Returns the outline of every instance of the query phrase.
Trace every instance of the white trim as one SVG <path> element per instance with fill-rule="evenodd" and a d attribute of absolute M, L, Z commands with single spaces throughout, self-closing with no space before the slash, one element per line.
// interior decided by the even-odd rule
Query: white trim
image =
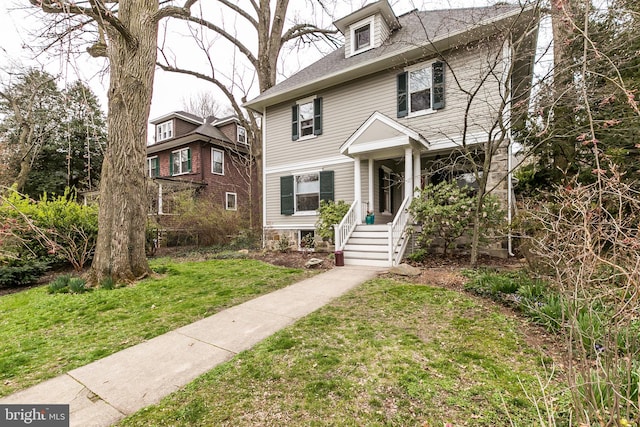
<path fill-rule="evenodd" d="M 238 125 L 236 127 L 236 141 L 239 143 L 247 145 L 248 144 L 248 140 L 246 128 L 242 126 Z M 240 130 L 242 129 L 244 133 L 244 141 L 241 141 L 240 138 Z"/>
<path fill-rule="evenodd" d="M 320 174 L 321 170 L 308 170 L 310 171 L 294 172 L 292 173 L 294 184 L 294 189 L 293 193 L 294 201 L 294 212 L 291 216 L 299 216 L 318 215 L 318 209 L 312 210 L 298 210 L 297 202 L 298 188 L 296 177 L 304 175 L 310 175 L 315 174 L 318 178 L 318 206 L 320 203 Z M 316 194 L 314 193 L 301 193 L 304 194 Z"/>
<path fill-rule="evenodd" d="M 407 72 L 407 111 L 408 113 L 407 118 L 416 117 L 433 113 L 438 111 L 432 109 L 433 103 L 433 64 L 439 59 L 435 58 L 430 60 L 421 62 L 405 68 L 404 71 Z M 430 93 L 429 108 L 415 111 L 411 111 L 411 73 L 429 68 L 430 80 L 429 85 Z"/>
<path fill-rule="evenodd" d="M 463 135 L 458 136 L 449 138 L 444 138 L 436 140 L 430 140 L 429 147 L 430 151 L 446 149 L 458 148 L 462 147 Z M 466 146 L 480 144 L 486 142 L 490 135 L 486 132 L 478 132 L 480 133 L 467 134 L 467 138 Z"/>
<path fill-rule="evenodd" d="M 375 111 L 347 140 L 340 148 L 340 153 L 343 154 L 347 153 L 351 154 L 351 147 L 374 122 L 378 121 L 415 140 L 423 144 L 428 149 L 429 145 L 425 138 L 419 133 L 377 111 Z M 394 144 L 398 143 L 397 138 L 377 141 L 375 143 L 387 141 L 387 143 Z M 380 149 L 396 147 L 398 145 L 392 145 L 388 146 L 380 146 L 372 149 Z"/>
<path fill-rule="evenodd" d="M 156 143 L 174 138 L 174 121 L 175 120 L 171 119 L 166 121 L 159 123 L 155 125 L 155 141 Z M 165 133 L 168 135 L 165 138 L 160 136 Z"/>
<path fill-rule="evenodd" d="M 186 171 L 182 171 L 182 161 L 180 161 L 180 172 L 178 173 L 173 169 L 175 169 L 173 165 L 174 155 L 176 153 L 180 153 L 183 151 L 187 150 L 187 160 L 190 156 L 190 147 L 184 147 L 179 149 L 171 151 L 170 160 L 170 170 L 173 172 L 169 175 L 172 176 L 177 176 L 191 173 L 191 171 L 187 169 Z"/>
<path fill-rule="evenodd" d="M 211 173 L 215 175 L 221 175 L 219 176 L 225 175 L 225 154 L 223 150 L 217 149 L 213 147 L 211 149 Z M 222 167 L 222 172 L 218 172 L 214 171 L 213 167 L 214 165 L 214 152 L 218 152 L 221 153 L 222 157 L 222 163 L 221 161 Z"/>
<path fill-rule="evenodd" d="M 181 120 L 189 122 L 193 124 L 202 124 L 203 118 L 198 118 L 201 120 L 197 120 L 179 113 L 180 112 L 171 112 L 158 117 L 157 117 L 150 121 L 151 124 L 156 125 L 167 120 L 170 120 L 174 118 L 180 118 Z"/>
<path fill-rule="evenodd" d="M 365 143 L 358 144 L 349 148 L 349 155 L 354 155 L 356 154 L 383 150 L 392 148 L 405 147 L 410 145 L 409 136 L 400 136 L 396 137 L 382 140 L 378 140 Z"/>
<path fill-rule="evenodd" d="M 157 175 L 152 175 L 150 166 L 149 161 L 158 158 L 158 157 L 157 153 L 156 155 L 147 157 L 147 168 L 146 172 L 147 177 L 151 178 L 158 177 L 160 176 L 160 172 L 159 168 L 160 166 L 158 161 L 158 166 Z"/>
<path fill-rule="evenodd" d="M 266 231 L 266 229 L 277 230 L 289 230 L 308 229 L 311 227 L 315 227 L 315 223 L 293 223 L 289 224 L 277 224 L 265 225 L 264 227 Z"/>
<path fill-rule="evenodd" d="M 266 175 L 269 174 L 285 173 L 294 174 L 289 171 L 296 170 L 315 169 L 322 170 L 323 168 L 339 164 L 354 162 L 353 159 L 349 157 L 340 155 L 339 157 L 326 158 L 319 160 L 288 164 L 280 166 L 276 166 L 264 169 L 265 180 L 262 182 L 266 182 Z M 263 131 L 263 139 L 265 139 L 266 132 Z M 266 162 L 265 155 L 263 154 L 264 161 Z M 262 152 L 266 154 L 266 151 Z"/>
<path fill-rule="evenodd" d="M 237 211 L 238 205 L 238 200 L 237 193 L 233 192 L 225 192 L 225 209 L 228 210 L 233 211 Z M 233 208 L 229 208 L 229 196 L 233 194 L 235 203 Z"/>
<path fill-rule="evenodd" d="M 302 251 L 302 250 L 310 252 L 315 252 L 315 248 L 302 248 L 302 244 L 301 246 L 302 240 L 302 232 L 311 232 L 313 233 L 314 241 L 314 245 L 315 247 L 316 231 L 315 227 L 313 228 L 299 229 L 297 230 L 298 238 L 298 250 Z"/>
<path fill-rule="evenodd" d="M 263 167 L 262 174 L 262 208 L 263 230 L 265 230 L 267 226 L 267 184 L 266 186 L 267 178 L 267 170 L 264 166 L 267 162 L 266 138 L 267 132 L 267 116 L 266 105 L 263 109 L 262 116 L 261 130 L 262 138 L 262 162 Z M 263 245 L 266 240 L 263 237 Z"/>

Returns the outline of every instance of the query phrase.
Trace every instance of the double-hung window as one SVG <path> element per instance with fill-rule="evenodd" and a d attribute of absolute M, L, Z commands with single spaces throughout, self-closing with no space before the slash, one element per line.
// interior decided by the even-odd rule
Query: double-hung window
<path fill-rule="evenodd" d="M 373 16 L 365 19 L 354 24 L 350 28 L 350 55 L 354 55 L 371 49 L 374 47 L 374 42 L 373 38 L 374 34 L 374 24 L 375 20 Z"/>
<path fill-rule="evenodd" d="M 159 165 L 159 160 L 158 156 L 154 156 L 152 157 L 147 158 L 147 176 L 151 177 L 151 178 L 160 176 Z"/>
<path fill-rule="evenodd" d="M 302 173 L 281 177 L 281 212 L 284 215 L 301 214 L 315 214 L 319 208 L 321 200 L 334 201 L 334 171 L 321 171 L 319 172 L 310 172 Z"/>
<path fill-rule="evenodd" d="M 415 66 L 402 73 L 397 76 L 397 116 L 402 117 L 421 114 L 444 108 L 445 103 L 444 82 L 444 63 L 440 61 Z"/>
<path fill-rule="evenodd" d="M 156 143 L 173 137 L 173 120 L 170 120 L 156 125 Z"/>
<path fill-rule="evenodd" d="M 292 140 L 302 140 L 315 137 L 322 134 L 322 97 L 317 97 L 299 101 L 294 105 L 292 107 Z"/>
<path fill-rule="evenodd" d="M 211 153 L 211 172 L 214 174 L 224 175 L 224 152 L 220 150 L 212 148 Z"/>
<path fill-rule="evenodd" d="M 245 128 L 241 126 L 237 126 L 237 142 L 244 144 L 247 144 L 247 139 L 246 130 Z"/>
<path fill-rule="evenodd" d="M 227 192 L 226 193 L 226 210 L 237 210 L 237 193 Z"/>
<path fill-rule="evenodd" d="M 191 172 L 191 152 L 189 148 L 184 148 L 179 150 L 173 151 L 171 154 L 171 162 L 170 160 L 171 172 L 170 170 L 171 175 L 176 175 L 185 174 Z"/>

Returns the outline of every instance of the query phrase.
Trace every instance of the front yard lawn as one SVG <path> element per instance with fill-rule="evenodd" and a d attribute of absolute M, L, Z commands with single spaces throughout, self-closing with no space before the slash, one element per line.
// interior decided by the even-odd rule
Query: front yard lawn
<path fill-rule="evenodd" d="M 217 260 L 177 263 L 167 259 L 152 260 L 151 267 L 164 274 L 146 279 L 132 286 L 108 290 L 98 289 L 82 294 L 48 294 L 46 286 L 0 297 L 0 397 L 9 394 L 144 341 L 213 314 L 221 310 L 293 283 L 307 275 L 302 270 L 277 267 L 254 260 Z"/>
<path fill-rule="evenodd" d="M 326 425 L 345 426 L 442 426 L 446 423 L 456 426 L 540 426 L 540 417 L 546 417 L 542 395 L 546 392 L 546 402 L 554 405 L 554 416 L 559 417 L 568 397 L 560 392 L 560 381 L 547 371 L 553 362 L 538 350 L 529 346 L 525 339 L 522 319 L 503 313 L 497 305 L 447 289 L 382 278 L 367 283 L 206 374 L 156 405 L 142 410 L 121 422 L 120 426 L 322 426 Z"/>

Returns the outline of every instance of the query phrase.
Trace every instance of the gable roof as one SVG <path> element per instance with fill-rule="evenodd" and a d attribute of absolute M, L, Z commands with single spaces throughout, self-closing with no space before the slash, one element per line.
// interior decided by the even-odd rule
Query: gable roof
<path fill-rule="evenodd" d="M 334 26 L 343 34 L 345 34 L 348 26 L 358 21 L 366 18 L 377 13 L 381 14 L 390 28 L 394 30 L 399 28 L 400 24 L 391 7 L 388 0 L 381 0 L 370 4 L 346 16 L 335 21 Z"/>
<path fill-rule="evenodd" d="M 535 7 L 502 4 L 487 7 L 424 11 L 412 11 L 399 17 L 400 28 L 392 33 L 388 40 L 381 46 L 346 58 L 343 46 L 244 104 L 244 107 L 260 112 L 264 107 L 300 97 L 357 78 L 393 67 L 397 67 L 426 56 L 437 54 L 452 47 L 468 43 L 504 29 L 506 25 L 518 21 L 523 25 L 530 24 L 532 18 L 537 12 Z"/>

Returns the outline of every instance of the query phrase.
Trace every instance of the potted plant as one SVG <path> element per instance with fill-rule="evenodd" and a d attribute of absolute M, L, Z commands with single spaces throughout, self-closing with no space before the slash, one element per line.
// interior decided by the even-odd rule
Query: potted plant
<path fill-rule="evenodd" d="M 365 219 L 366 223 L 366 224 L 370 225 L 374 224 L 375 218 L 374 212 L 372 211 L 367 211 L 367 214 Z"/>

